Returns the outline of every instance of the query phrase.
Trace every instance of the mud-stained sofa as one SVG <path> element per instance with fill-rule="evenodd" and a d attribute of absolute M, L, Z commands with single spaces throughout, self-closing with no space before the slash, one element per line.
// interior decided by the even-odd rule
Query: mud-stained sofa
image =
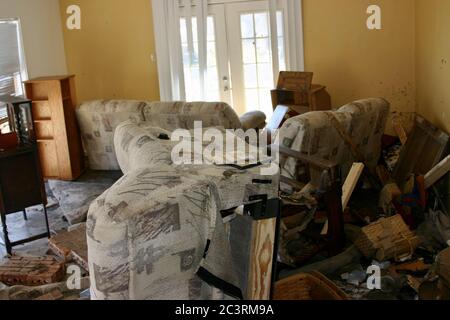
<path fill-rule="evenodd" d="M 130 120 L 136 123 L 144 122 L 149 125 L 164 129 L 170 132 L 176 129 L 193 129 L 195 121 L 202 121 L 204 127 L 222 127 L 226 129 L 248 129 L 253 128 L 263 129 L 266 123 L 266 117 L 263 112 L 254 111 L 247 113 L 240 117 L 236 113 L 228 104 L 217 102 L 152 102 L 128 100 L 96 100 L 81 104 L 77 109 L 77 116 L 85 150 L 88 156 L 89 166 L 92 170 L 120 170 L 114 147 L 114 134 L 117 126 L 125 121 Z"/>
<path fill-rule="evenodd" d="M 236 248 L 230 244 L 229 216 L 224 220 L 222 215 L 230 209 L 251 203 L 256 199 L 278 199 L 279 173 L 264 174 L 263 168 L 271 166 L 270 160 L 252 167 L 240 167 L 230 163 L 223 165 L 174 164 L 170 153 L 177 143 L 166 139 L 177 128 L 192 129 L 194 120 L 203 121 L 203 127 L 230 128 L 243 128 L 242 122 L 226 104 L 188 104 L 184 103 L 152 104 L 137 102 L 95 102 L 92 110 L 87 103 L 78 113 L 88 154 L 102 169 L 120 168 L 125 174 L 117 183 L 92 203 L 89 211 L 87 225 L 88 253 L 92 299 L 222 299 L 227 297 L 242 298 L 244 284 L 239 276 L 244 272 L 235 261 Z M 348 147 L 337 132 L 335 121 L 354 139 L 370 166 L 376 166 L 381 148 L 381 140 L 389 110 L 389 103 L 382 99 L 368 99 L 352 103 L 334 112 L 314 112 L 290 119 L 284 124 L 280 132 L 281 144 L 297 151 L 336 161 L 340 164 L 345 176 L 354 160 Z M 296 179 L 298 162 L 289 158 L 282 168 L 282 174 Z M 195 159 L 195 148 L 187 158 Z M 130 110 L 122 113 L 121 104 Z"/>
<path fill-rule="evenodd" d="M 220 103 L 151 103 L 115 101 L 87 103 L 81 106 L 78 115 L 89 157 L 94 168 L 111 169 L 120 168 L 124 175 L 120 180 L 91 204 L 87 221 L 88 256 L 92 299 L 102 300 L 107 299 L 208 299 L 243 298 L 246 284 L 238 276 L 248 270 L 240 270 L 234 259 L 229 238 L 230 223 L 233 219 L 228 215 L 223 219 L 224 212 L 254 202 L 253 196 L 278 199 L 279 174 L 277 169 L 273 174 L 264 174 L 260 169 L 271 166 L 270 161 L 247 168 L 236 166 L 234 162 L 226 165 L 212 165 L 174 164 L 171 155 L 173 148 L 178 143 L 167 139 L 175 129 L 193 129 L 195 121 L 202 121 L 203 127 L 213 127 L 224 134 L 224 129 L 244 128 L 244 124 L 228 105 Z M 197 151 L 193 149 L 187 158 L 194 158 Z M 259 115 L 259 120 L 265 122 L 265 117 Z"/>
<path fill-rule="evenodd" d="M 381 98 L 370 98 L 352 102 L 334 111 L 324 111 L 312 112 L 291 118 L 285 122 L 280 130 L 280 144 L 286 147 L 307 155 L 334 161 L 340 165 L 342 178 L 347 176 L 353 163 L 361 161 L 356 158 L 349 145 L 344 139 L 339 131 L 345 132 L 346 138 L 350 138 L 363 157 L 370 170 L 375 170 L 381 154 L 381 144 L 390 110 L 390 103 Z M 284 162 L 281 172 L 282 176 L 297 180 L 299 162 L 293 157 Z M 313 177 L 316 182 L 320 177 Z"/>

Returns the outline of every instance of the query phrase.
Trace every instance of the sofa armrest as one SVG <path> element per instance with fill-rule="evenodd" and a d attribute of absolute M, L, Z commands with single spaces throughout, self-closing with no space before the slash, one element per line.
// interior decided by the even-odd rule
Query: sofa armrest
<path fill-rule="evenodd" d="M 241 124 L 244 131 L 246 131 L 250 129 L 264 129 L 266 125 L 266 116 L 263 112 L 259 111 L 252 111 L 246 113 L 240 117 Z"/>

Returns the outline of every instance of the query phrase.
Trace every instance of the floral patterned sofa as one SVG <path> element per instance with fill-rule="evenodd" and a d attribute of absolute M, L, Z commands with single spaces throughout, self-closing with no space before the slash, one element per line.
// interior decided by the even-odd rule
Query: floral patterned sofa
<path fill-rule="evenodd" d="M 240 119 L 224 104 L 207 104 L 119 102 L 96 102 L 96 112 L 89 116 L 86 104 L 79 112 L 82 129 L 89 155 L 97 159 L 99 165 L 109 160 L 109 168 L 117 166 L 125 174 L 118 182 L 91 204 L 87 224 L 88 253 L 92 299 L 222 299 L 228 296 L 242 298 L 244 284 L 238 275 L 243 272 L 235 262 L 229 238 L 229 223 L 221 215 L 227 210 L 251 203 L 258 197 L 278 199 L 279 174 L 263 174 L 262 169 L 273 164 L 264 162 L 254 167 L 241 168 L 229 163 L 225 166 L 211 165 L 174 165 L 170 153 L 176 143 L 166 139 L 167 135 L 177 128 L 192 129 L 194 120 L 204 120 L 204 127 L 241 128 Z M 341 164 L 344 176 L 354 160 L 348 148 L 337 133 L 332 119 L 336 119 L 358 145 L 371 165 L 376 165 L 381 147 L 381 139 L 389 110 L 389 103 L 382 99 L 368 99 L 349 104 L 336 112 L 314 112 L 287 120 L 281 131 L 281 141 L 283 145 L 298 151 L 336 161 Z M 283 174 L 295 178 L 297 166 L 295 159 L 289 159 L 282 168 Z M 130 110 L 128 114 L 117 112 L 122 103 Z M 103 154 L 109 150 L 114 154 L 110 157 Z M 197 150 L 193 150 L 189 158 L 194 158 Z M 98 114 L 98 110 L 105 110 L 105 115 Z"/>
<path fill-rule="evenodd" d="M 193 121 L 203 121 L 203 127 L 219 126 L 228 129 L 235 129 L 264 128 L 266 120 L 264 113 L 255 111 L 245 114 L 240 118 L 228 104 L 217 102 L 151 102 L 128 100 L 97 100 L 81 104 L 77 110 L 77 116 L 85 149 L 89 160 L 89 167 L 94 170 L 120 170 L 114 147 L 114 135 L 116 127 L 125 121 L 130 120 L 136 123 L 142 122 L 170 131 L 177 129 L 193 129 Z"/>
<path fill-rule="evenodd" d="M 365 159 L 370 170 L 376 169 L 381 153 L 381 143 L 390 109 L 390 103 L 381 98 L 369 98 L 347 104 L 336 111 L 312 112 L 291 118 L 284 123 L 280 131 L 280 143 L 284 146 L 311 156 L 316 156 L 320 158 L 334 161 L 340 165 L 343 180 L 347 176 L 353 163 L 357 162 L 349 146 L 344 140 L 338 130 L 342 130 L 353 142 Z M 281 175 L 296 180 L 297 174 L 298 160 L 290 158 L 283 164 Z M 317 182 L 320 177 L 312 177 Z"/>
<path fill-rule="evenodd" d="M 234 165 L 205 165 L 173 164 L 170 153 L 177 143 L 166 139 L 174 129 L 192 129 L 195 121 L 203 121 L 203 127 L 214 127 L 222 132 L 226 128 L 242 128 L 243 124 L 231 108 L 225 104 L 197 103 L 148 103 L 115 101 L 83 104 L 78 114 L 88 152 L 94 163 L 105 169 L 120 168 L 125 175 L 90 205 L 87 222 L 88 256 L 92 299 L 134 299 L 138 300 L 155 299 L 223 299 L 227 297 L 244 298 L 245 285 L 239 275 L 246 272 L 235 263 L 229 238 L 230 218 L 223 219 L 222 214 L 227 210 L 254 202 L 252 196 L 262 196 L 268 199 L 278 199 L 279 170 L 273 175 L 262 174 L 261 168 L 270 166 L 270 162 L 243 169 Z M 188 158 L 194 157 L 195 149 Z"/>

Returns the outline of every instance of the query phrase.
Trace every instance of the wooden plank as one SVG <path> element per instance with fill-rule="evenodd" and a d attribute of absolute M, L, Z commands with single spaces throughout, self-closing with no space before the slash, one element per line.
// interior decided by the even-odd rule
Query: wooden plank
<path fill-rule="evenodd" d="M 303 189 L 305 185 L 303 183 L 299 182 L 296 180 L 288 178 L 284 176 L 280 176 L 280 182 L 290 186 L 291 187 L 297 190 L 301 190 Z"/>
<path fill-rule="evenodd" d="M 447 154 L 446 154 L 450 138 L 447 134 L 440 130 L 424 119 L 418 116 L 417 115 L 415 127 L 406 144 L 402 150 L 400 157 L 394 172 L 394 179 L 402 190 L 409 175 L 413 173 L 414 174 L 424 175 L 440 162 Z"/>
<path fill-rule="evenodd" d="M 450 171 L 450 156 L 449 156 L 443 160 L 426 174 L 425 177 L 425 188 L 429 188 L 432 186 Z"/>
<path fill-rule="evenodd" d="M 392 118 L 393 127 L 403 146 L 404 145 L 407 143 L 408 137 L 408 136 L 398 115 L 394 115 L 393 120 Z"/>
<path fill-rule="evenodd" d="M 273 254 L 274 250 L 277 219 L 273 218 L 253 222 L 252 232 L 251 251 L 249 270 L 248 286 L 247 295 L 249 300 L 269 300 L 271 291 L 272 279 Z"/>
<path fill-rule="evenodd" d="M 274 148 L 278 148 L 279 151 L 281 155 L 288 156 L 307 163 L 311 166 L 320 168 L 321 169 L 333 169 L 333 168 L 337 167 L 337 163 L 333 161 L 323 159 L 319 157 L 314 156 L 310 156 L 283 146 L 277 146 Z"/>
<path fill-rule="evenodd" d="M 365 166 L 361 163 L 354 163 L 346 180 L 343 186 L 342 192 L 343 192 L 342 200 L 342 204 L 344 211 L 347 206 L 353 193 L 360 178 L 363 172 Z"/>
<path fill-rule="evenodd" d="M 351 169 L 343 186 L 342 191 L 342 207 L 344 211 L 349 202 L 358 182 L 365 168 L 364 164 L 360 163 L 354 163 Z M 325 235 L 328 234 L 329 226 L 329 221 L 327 220 L 322 230 L 321 235 Z"/>

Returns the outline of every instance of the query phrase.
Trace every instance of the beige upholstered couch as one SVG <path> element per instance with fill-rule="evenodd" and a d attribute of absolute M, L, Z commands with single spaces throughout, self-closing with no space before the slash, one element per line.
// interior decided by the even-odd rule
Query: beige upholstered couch
<path fill-rule="evenodd" d="M 171 152 L 176 143 L 166 138 L 175 128 L 192 129 L 195 121 L 203 121 L 203 127 L 242 128 L 243 124 L 231 108 L 224 103 L 153 103 L 114 101 L 103 102 L 99 101 L 82 105 L 78 112 L 81 128 L 92 167 L 98 169 L 121 169 L 124 175 L 119 181 L 93 202 L 88 213 L 87 227 L 88 254 L 92 299 L 223 299 L 226 295 L 238 298 L 242 297 L 245 286 L 238 275 L 247 273 L 235 264 L 227 231 L 230 224 L 222 219 L 222 211 L 250 203 L 253 196 L 262 196 L 268 199 L 278 199 L 279 175 L 261 175 L 262 164 L 245 170 L 233 166 L 174 164 L 171 158 Z"/>
<path fill-rule="evenodd" d="M 242 128 L 240 120 L 226 104 L 207 104 L 116 102 L 97 102 L 83 105 L 78 114 L 89 156 L 97 168 L 110 169 L 121 168 L 125 176 L 90 205 L 87 225 L 92 299 L 221 299 L 227 294 L 239 298 L 243 284 L 237 275 L 243 273 L 235 263 L 227 233 L 228 226 L 220 214 L 225 210 L 250 203 L 254 196 L 264 196 L 268 199 L 278 198 L 279 174 L 267 176 L 261 174 L 261 166 L 242 170 L 232 166 L 198 165 L 173 165 L 170 153 L 175 143 L 162 137 L 177 128 L 192 129 L 194 120 L 203 120 L 205 126 L 228 128 Z M 335 112 L 314 112 L 290 119 L 281 130 L 281 144 L 298 151 L 336 161 L 340 164 L 345 175 L 354 159 L 330 119 L 334 116 L 361 149 L 372 167 L 378 161 L 381 139 L 390 105 L 383 99 L 369 99 L 350 104 Z M 282 167 L 283 174 L 295 178 L 297 165 L 293 158 Z"/>
<path fill-rule="evenodd" d="M 127 100 L 97 100 L 84 103 L 77 109 L 77 115 L 84 145 L 88 156 L 90 168 L 94 170 L 120 170 L 114 146 L 114 133 L 118 125 L 128 120 L 138 123 L 143 122 L 147 125 L 164 129 L 170 132 L 176 129 L 193 129 L 194 121 L 203 121 L 203 127 L 222 127 L 226 129 L 235 129 L 264 128 L 266 119 L 263 112 L 251 112 L 239 118 L 233 109 L 225 103 L 215 102 L 195 102 L 191 103 L 181 102 L 151 102 Z"/>
<path fill-rule="evenodd" d="M 353 163 L 358 161 L 338 130 L 344 131 L 346 136 L 350 138 L 364 157 L 368 166 L 372 171 L 377 166 L 381 152 L 381 143 L 390 109 L 390 103 L 381 98 L 369 98 L 350 103 L 335 111 L 320 111 L 307 113 L 290 119 L 284 123 L 280 131 L 281 139 L 280 143 L 284 146 L 311 156 L 316 156 L 320 158 L 334 161 L 341 166 L 342 179 L 346 177 Z M 297 179 L 297 168 L 299 164 L 295 158 L 289 158 L 282 167 L 282 175 L 292 179 Z"/>

